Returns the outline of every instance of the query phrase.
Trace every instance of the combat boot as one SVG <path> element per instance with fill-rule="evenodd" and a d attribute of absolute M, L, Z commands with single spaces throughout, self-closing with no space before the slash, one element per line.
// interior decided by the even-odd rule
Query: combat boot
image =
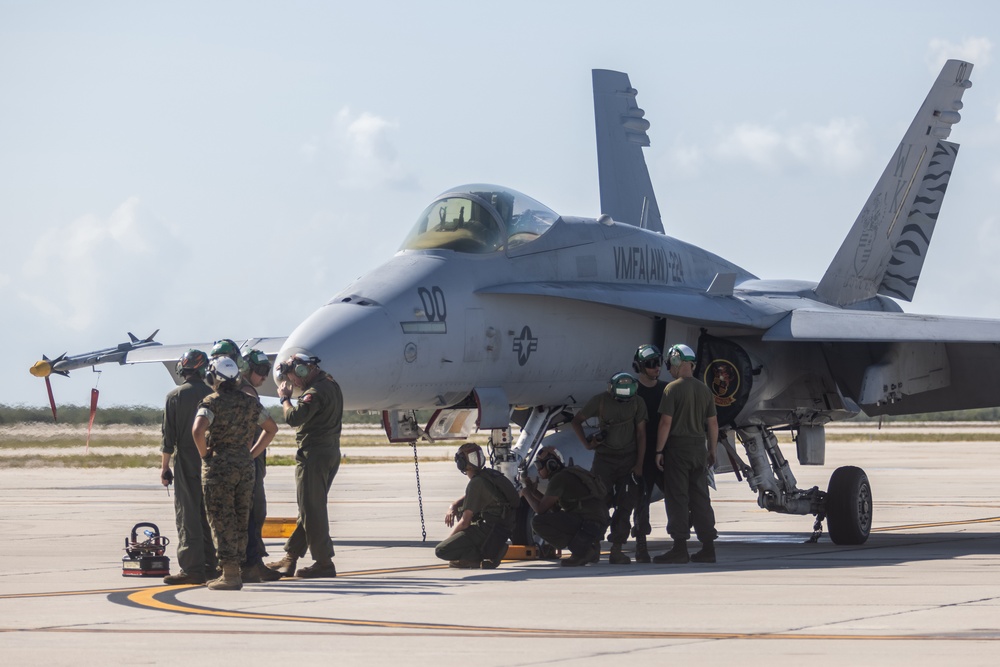
<path fill-rule="evenodd" d="M 580 554 L 573 554 L 568 558 L 562 560 L 560 564 L 565 567 L 571 567 L 584 566 L 590 563 L 597 562 L 600 556 L 600 551 L 592 545 Z"/>
<path fill-rule="evenodd" d="M 609 557 L 609 563 L 614 564 L 631 564 L 631 560 L 627 555 L 623 553 L 623 545 L 620 543 L 613 543 Z"/>
<path fill-rule="evenodd" d="M 648 551 L 646 535 L 636 535 L 636 542 L 635 559 L 637 563 L 650 563 L 651 559 Z"/>
<path fill-rule="evenodd" d="M 716 556 L 714 544 L 714 541 L 709 541 L 707 542 L 703 542 L 701 550 L 691 556 L 690 561 L 697 563 L 716 563 Z"/>
<path fill-rule="evenodd" d="M 458 559 L 449 561 L 449 567 L 457 569 L 480 569 L 485 561 L 473 560 Z"/>
<path fill-rule="evenodd" d="M 169 585 L 202 584 L 206 583 L 206 577 L 202 574 L 188 574 L 182 570 L 174 575 L 168 575 L 163 578 L 163 583 Z"/>
<path fill-rule="evenodd" d="M 297 577 L 306 579 L 317 578 L 333 578 L 337 576 L 336 569 L 332 559 L 328 559 L 323 561 L 316 561 L 313 565 L 298 569 L 296 573 Z"/>
<path fill-rule="evenodd" d="M 481 563 L 481 569 L 496 569 L 502 561 L 508 550 L 508 545 L 505 543 L 494 558 L 484 558 Z"/>
<path fill-rule="evenodd" d="M 681 564 L 688 563 L 690 559 L 687 548 L 686 541 L 675 540 L 672 549 L 663 554 L 653 557 L 652 562 L 659 564 Z"/>
<path fill-rule="evenodd" d="M 265 566 L 283 577 L 290 577 L 294 576 L 298 558 L 287 553 L 281 560 L 269 563 Z"/>
<path fill-rule="evenodd" d="M 240 567 L 238 563 L 224 563 L 222 566 L 222 575 L 219 579 L 214 579 L 207 584 L 207 588 L 213 590 L 240 590 L 242 587 L 242 581 L 240 573 Z"/>
<path fill-rule="evenodd" d="M 244 583 L 254 583 L 271 582 L 279 580 L 283 577 L 281 574 L 265 566 L 262 562 L 259 561 L 251 565 L 244 565 L 241 569 L 241 578 Z"/>

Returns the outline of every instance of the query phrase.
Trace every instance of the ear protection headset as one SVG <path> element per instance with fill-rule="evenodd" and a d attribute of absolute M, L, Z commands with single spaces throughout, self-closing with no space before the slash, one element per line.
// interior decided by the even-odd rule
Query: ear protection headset
<path fill-rule="evenodd" d="M 550 475 L 554 474 L 564 468 L 565 464 L 561 453 L 553 448 L 548 447 L 539 452 L 539 457 L 535 459 L 536 467 L 543 468 L 547 470 Z M 544 454 L 546 458 L 539 458 Z"/>
<path fill-rule="evenodd" d="M 295 355 L 292 359 L 292 371 L 298 378 L 304 378 L 310 374 L 312 367 L 318 364 L 320 360 L 315 356 L 306 358 L 304 355 Z"/>
<path fill-rule="evenodd" d="M 543 462 L 545 469 L 551 474 L 558 472 L 563 466 L 559 460 L 555 457 L 547 457 Z"/>

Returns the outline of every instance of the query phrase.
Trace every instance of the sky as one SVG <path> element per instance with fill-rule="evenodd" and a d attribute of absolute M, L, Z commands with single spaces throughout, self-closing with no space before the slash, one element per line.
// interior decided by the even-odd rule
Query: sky
<path fill-rule="evenodd" d="M 713 2 L 506 1 L 502 3 L 438 2 L 46 2 L 0 0 L 0 322 L 0 345 L 12 355 L 0 383 L 0 404 L 47 405 L 44 383 L 27 372 L 42 355 L 77 354 L 125 342 L 128 331 L 169 344 L 284 335 L 349 283 L 393 255 L 421 210 L 438 194 L 461 183 L 486 182 L 512 187 L 567 215 L 597 217 L 600 212 L 590 70 L 627 71 L 651 126 L 646 157 L 667 234 L 709 249 L 762 277 L 819 281 L 947 57 L 975 63 L 960 122 L 949 139 L 962 145 L 917 292 L 908 312 L 1000 318 L 1000 214 L 994 196 L 1000 185 L 1000 3 L 963 1 Z M 52 381 L 58 403 L 86 404 L 96 383 L 103 405 L 160 405 L 174 382 L 161 365 L 85 369 Z"/>

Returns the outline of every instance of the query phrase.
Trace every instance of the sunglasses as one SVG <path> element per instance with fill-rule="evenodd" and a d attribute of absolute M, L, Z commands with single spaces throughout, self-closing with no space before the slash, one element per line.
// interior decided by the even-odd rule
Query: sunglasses
<path fill-rule="evenodd" d="M 657 368 L 662 366 L 662 358 L 655 358 L 657 359 L 646 360 L 642 365 L 646 368 L 652 369 L 653 368 Z"/>

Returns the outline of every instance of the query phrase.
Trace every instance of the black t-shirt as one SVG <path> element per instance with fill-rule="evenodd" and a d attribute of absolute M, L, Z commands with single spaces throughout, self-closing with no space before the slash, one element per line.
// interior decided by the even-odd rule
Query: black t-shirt
<path fill-rule="evenodd" d="M 658 410 L 667 382 L 658 379 L 654 387 L 647 387 L 640 382 L 637 388 L 637 394 L 646 405 L 648 417 L 646 429 L 646 447 L 643 465 L 644 471 L 656 470 L 655 457 L 657 434 L 660 416 Z"/>

